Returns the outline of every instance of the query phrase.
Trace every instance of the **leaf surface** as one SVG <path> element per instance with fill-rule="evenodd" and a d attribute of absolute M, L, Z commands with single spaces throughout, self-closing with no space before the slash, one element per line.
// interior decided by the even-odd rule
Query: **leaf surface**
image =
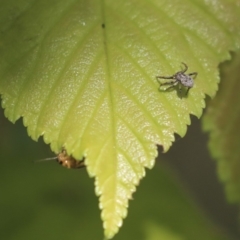
<path fill-rule="evenodd" d="M 166 152 L 174 140 L 174 132 L 183 137 L 190 122 L 189 113 L 200 117 L 205 104 L 204 99 L 205 94 L 213 96 L 216 92 L 219 79 L 217 66 L 219 62 L 229 58 L 228 51 L 238 48 L 240 44 L 240 15 L 239 4 L 234 1 L 223 1 L 213 2 L 196 0 L 189 1 L 133 0 L 109 1 L 86 0 L 33 1 L 35 0 L 7 1 L 1 0 L 0 35 L 0 91 L 2 95 L 2 104 L 5 109 L 5 115 L 13 122 L 22 117 L 29 134 L 35 140 L 42 134 L 46 143 L 50 143 L 53 150 L 58 153 L 63 145 L 77 160 L 85 157 L 89 175 L 95 178 L 96 192 L 100 197 L 100 204 L 106 237 L 111 238 L 122 224 L 122 220 L 127 214 L 128 201 L 140 180 L 145 174 L 145 167 L 152 168 L 157 154 L 156 144 L 161 145 Z M 181 62 L 186 62 L 189 67 L 189 72 L 199 72 L 194 86 L 187 97 L 180 98 L 177 91 L 158 91 L 159 84 L 156 80 L 156 75 L 167 76 L 172 75 L 181 69 Z"/>

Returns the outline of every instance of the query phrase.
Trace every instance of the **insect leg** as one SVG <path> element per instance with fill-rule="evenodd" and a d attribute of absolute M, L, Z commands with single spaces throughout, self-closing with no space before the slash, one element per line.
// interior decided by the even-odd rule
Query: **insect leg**
<path fill-rule="evenodd" d="M 80 162 L 79 160 L 76 166 L 76 168 L 81 168 L 86 167 L 84 160 L 81 160 Z"/>
<path fill-rule="evenodd" d="M 41 162 L 46 161 L 55 160 L 59 157 L 49 157 L 51 158 L 47 158 L 38 160 L 34 160 L 34 162 Z"/>

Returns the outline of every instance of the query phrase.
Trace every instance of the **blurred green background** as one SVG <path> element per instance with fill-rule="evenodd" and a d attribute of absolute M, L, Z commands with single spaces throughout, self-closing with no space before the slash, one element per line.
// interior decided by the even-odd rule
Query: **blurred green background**
<path fill-rule="evenodd" d="M 11 123 L 4 117 L 2 109 L 0 115 L 1 138 L 0 151 L 1 164 L 0 173 L 1 194 L 0 201 L 0 237 L 5 240 L 40 239 L 62 240 L 67 239 L 103 239 L 103 232 L 98 205 L 98 200 L 94 192 L 94 180 L 89 178 L 85 169 L 77 170 L 69 170 L 62 167 L 54 161 L 34 163 L 34 160 L 55 156 L 41 138 L 38 143 L 33 141 L 27 136 L 27 132 L 20 119 L 15 125 Z M 167 154 L 161 154 L 153 170 L 147 170 L 146 176 L 141 182 L 130 204 L 128 217 L 124 221 L 123 227 L 114 239 L 164 239 L 189 239 L 193 240 L 202 239 L 230 239 L 224 235 L 227 231 L 235 239 L 239 238 L 237 223 L 237 207 L 227 204 L 223 193 L 223 189 L 216 176 L 215 163 L 210 158 L 206 147 L 207 136 L 202 134 L 199 121 L 193 118 L 193 124 L 190 126 L 186 137 L 182 139 L 177 136 L 177 140 Z M 220 227 L 216 228 L 203 216 L 207 216 Z M 200 208 L 196 208 L 195 202 Z"/>

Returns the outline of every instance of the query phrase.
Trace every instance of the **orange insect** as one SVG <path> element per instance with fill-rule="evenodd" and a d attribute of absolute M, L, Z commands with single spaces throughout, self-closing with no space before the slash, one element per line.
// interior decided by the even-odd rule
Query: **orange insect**
<path fill-rule="evenodd" d="M 73 157 L 68 155 L 66 150 L 64 149 L 66 148 L 62 148 L 62 151 L 55 157 L 47 158 L 39 160 L 36 162 L 45 161 L 54 160 L 54 159 L 60 164 L 65 167 L 69 169 L 78 169 L 84 167 L 85 167 L 84 159 L 79 161 L 80 160 L 77 160 Z"/>

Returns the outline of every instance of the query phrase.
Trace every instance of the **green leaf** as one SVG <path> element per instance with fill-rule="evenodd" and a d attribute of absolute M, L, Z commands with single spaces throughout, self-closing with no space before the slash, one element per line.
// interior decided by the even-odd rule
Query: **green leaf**
<path fill-rule="evenodd" d="M 174 140 L 174 132 L 183 137 L 190 122 L 189 113 L 200 117 L 205 104 L 204 99 L 205 94 L 213 96 L 216 92 L 219 79 L 217 66 L 219 62 L 229 58 L 228 51 L 237 49 L 240 44 L 240 8 L 235 2 L 222 0 L 217 3 L 193 0 L 167 2 L 159 0 L 146 1 L 142 0 L 100 1 L 93 0 L 45 1 L 23 0 L 1 1 L 0 32 L 0 92 L 2 96 L 2 104 L 5 109 L 5 115 L 13 122 L 22 117 L 29 134 L 34 140 L 43 135 L 46 143 L 50 143 L 53 151 L 59 152 L 62 146 L 77 159 L 86 158 L 87 169 L 90 176 L 95 177 L 96 192 L 99 196 L 106 237 L 111 238 L 122 224 L 122 220 L 127 214 L 128 201 L 140 180 L 145 174 L 145 167 L 152 168 L 157 155 L 156 144 L 161 145 L 166 152 Z M 188 97 L 180 98 L 176 91 L 158 91 L 159 84 L 156 80 L 157 75 L 168 76 L 180 71 L 181 62 L 187 62 L 190 72 L 199 72 L 194 88 L 190 90 Z"/>
<path fill-rule="evenodd" d="M 214 158 L 216 158 L 218 165 L 218 172 L 220 180 L 224 183 L 227 197 L 230 202 L 240 202 L 240 163 L 239 159 L 240 153 L 240 132 L 239 128 L 240 112 L 240 97 L 239 93 L 240 85 L 240 73 L 239 69 L 240 65 L 240 53 L 238 53 L 231 62 L 224 64 L 222 70 L 222 80 L 219 91 L 215 99 L 210 103 L 206 114 L 203 119 L 203 127 L 205 131 L 209 131 L 210 133 L 209 147 Z"/>

